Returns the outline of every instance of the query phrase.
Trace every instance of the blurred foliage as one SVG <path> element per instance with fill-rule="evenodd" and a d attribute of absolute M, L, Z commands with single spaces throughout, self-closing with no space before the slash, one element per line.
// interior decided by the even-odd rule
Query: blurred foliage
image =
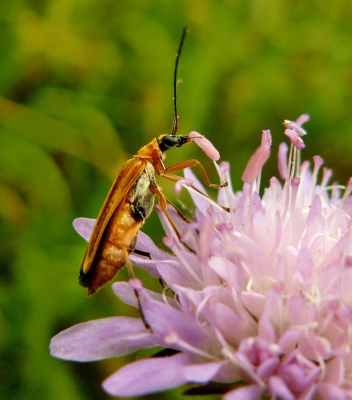
<path fill-rule="evenodd" d="M 302 113 L 310 113 L 304 158 L 319 154 L 335 172 L 335 178 L 344 184 L 350 174 L 352 145 L 352 67 L 352 3 L 348 1 L 323 2 L 316 0 L 196 0 L 192 1 L 130 0 L 14 0 L 0 3 L 0 230 L 1 234 L 0 251 L 0 399 L 79 400 L 109 399 L 100 386 L 101 381 L 125 362 L 127 358 L 85 364 L 71 363 L 51 358 L 48 349 L 50 338 L 59 331 L 79 322 L 116 314 L 127 314 L 132 311 L 115 299 L 108 285 L 89 299 L 77 283 L 78 269 L 86 245 L 71 228 L 73 217 L 96 216 L 112 181 L 124 161 L 155 136 L 172 131 L 172 77 L 176 52 L 183 25 L 191 28 L 180 63 L 179 108 L 181 135 L 196 130 L 207 136 L 221 152 L 222 159 L 231 161 L 233 182 L 237 190 L 241 188 L 241 175 L 247 160 L 259 143 L 261 130 L 271 128 L 273 135 L 273 157 L 265 169 L 262 183 L 276 173 L 275 153 L 282 137 L 283 119 L 294 119 Z M 213 181 L 217 179 L 212 165 L 195 146 L 187 146 L 169 153 L 167 165 L 192 157 L 201 158 Z M 159 243 L 163 234 L 154 214 L 143 229 Z M 180 389 L 144 398 L 154 399 L 181 398 Z M 169 197 L 173 197 L 172 185 L 162 184 Z M 127 279 L 126 272 L 121 272 L 120 279 Z"/>

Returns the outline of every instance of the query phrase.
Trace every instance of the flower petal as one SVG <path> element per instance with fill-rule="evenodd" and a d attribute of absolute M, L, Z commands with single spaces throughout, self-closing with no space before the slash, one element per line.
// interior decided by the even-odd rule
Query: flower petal
<path fill-rule="evenodd" d="M 59 333 L 52 338 L 50 345 L 51 355 L 62 359 L 81 361 L 90 361 L 113 357 L 128 354 L 143 348 L 148 348 L 156 345 L 156 336 L 150 333 L 145 327 L 142 321 L 136 318 L 120 317 L 112 317 L 110 318 L 100 319 L 78 324 Z"/>
<path fill-rule="evenodd" d="M 231 391 L 226 394 L 223 398 L 223 400 L 255 400 L 260 399 L 260 396 L 264 390 L 257 385 L 249 385 L 247 386 L 243 386 L 237 389 Z"/>
<path fill-rule="evenodd" d="M 207 197 L 207 192 L 202 184 L 201 184 L 196 176 L 190 168 L 186 168 L 184 171 L 184 177 L 189 180 L 192 180 L 194 183 L 194 187 L 200 191 L 200 192 L 205 194 L 206 196 L 203 196 L 199 193 L 195 191 L 192 187 L 186 186 L 183 188 L 187 189 L 197 209 L 201 211 L 204 215 L 207 215 L 207 211 L 210 205 L 212 204 L 209 198 Z"/>
<path fill-rule="evenodd" d="M 148 235 L 141 231 L 139 231 L 135 248 L 144 252 L 150 253 L 149 254 L 151 258 L 151 259 L 158 260 L 174 259 L 174 257 L 167 253 L 163 251 L 158 247 L 155 244 Z M 137 258 L 137 255 L 134 254 L 134 257 Z M 144 260 L 147 257 L 143 257 Z"/>
<path fill-rule="evenodd" d="M 145 270 L 151 275 L 157 278 L 161 278 L 160 274 L 157 267 L 157 261 L 170 261 L 175 260 L 175 257 L 159 249 L 154 243 L 147 235 L 140 231 L 138 233 L 135 249 L 147 253 L 149 256 L 140 255 L 134 252 L 130 252 L 130 258 L 132 263 Z"/>
<path fill-rule="evenodd" d="M 87 241 L 89 241 L 90 237 L 96 221 L 96 219 L 93 219 L 82 217 L 78 218 L 77 218 L 73 221 L 73 225 L 76 231 Z"/>
<path fill-rule="evenodd" d="M 344 400 L 348 398 L 348 393 L 346 397 L 346 394 L 342 389 L 335 385 L 323 382 L 319 384 L 318 388 L 318 392 L 320 395 L 322 400 Z"/>
<path fill-rule="evenodd" d="M 165 357 L 151 358 L 138 361 L 121 368 L 120 370 L 108 378 L 103 383 L 103 388 L 110 394 L 116 396 L 135 396 L 157 392 L 178 386 L 188 382 L 201 383 L 208 382 L 217 372 L 222 365 L 222 362 L 203 363 L 196 364 L 194 359 L 184 354 L 177 354 L 170 357 Z"/>
<path fill-rule="evenodd" d="M 117 297 L 121 300 L 126 304 L 131 305 L 135 307 L 139 307 L 138 306 L 136 295 L 132 287 L 131 286 L 130 282 L 120 281 L 113 283 L 112 288 Z M 160 302 L 164 302 L 164 297 L 162 294 L 145 289 L 150 296 L 155 300 Z M 167 297 L 167 302 L 169 306 L 176 308 L 176 302 L 174 299 Z"/>
<path fill-rule="evenodd" d="M 282 378 L 276 376 L 272 376 L 269 381 L 269 386 L 271 390 L 271 392 L 277 395 L 280 399 L 287 400 L 293 400 L 296 398 L 288 388 Z"/>
<path fill-rule="evenodd" d="M 176 332 L 181 339 L 189 344 L 198 348 L 206 348 L 207 343 L 210 338 L 208 333 L 202 329 L 192 315 L 172 308 L 165 303 L 159 302 L 149 296 L 147 292 L 144 289 L 141 295 L 141 301 L 145 317 L 155 333 L 163 337 L 167 335 L 168 331 L 171 329 Z"/>

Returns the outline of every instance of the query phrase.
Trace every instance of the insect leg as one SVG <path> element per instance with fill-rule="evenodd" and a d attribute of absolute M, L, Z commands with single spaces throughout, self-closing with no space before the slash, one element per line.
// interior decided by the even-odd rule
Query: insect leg
<path fill-rule="evenodd" d="M 150 185 L 150 190 L 153 194 L 158 196 L 159 200 L 159 205 L 169 222 L 176 234 L 179 239 L 181 239 L 181 236 L 175 224 L 169 214 L 167 210 L 167 203 L 171 204 L 174 208 L 178 211 L 176 207 L 169 201 L 167 199 L 163 194 L 156 184 L 152 184 L 152 181 Z"/>
<path fill-rule="evenodd" d="M 134 273 L 132 264 L 129 257 L 129 253 L 128 249 L 130 244 L 133 241 L 144 222 L 144 220 L 140 220 L 142 221 L 137 221 L 126 231 L 123 242 L 122 249 L 127 268 L 128 268 L 131 278 L 136 278 Z M 140 312 L 141 318 L 146 328 L 152 332 L 152 330 L 150 326 L 146 320 L 141 305 L 140 296 L 137 290 L 134 290 L 135 295 L 137 300 L 138 307 Z"/>
<path fill-rule="evenodd" d="M 141 250 L 135 249 L 130 252 L 143 256 L 148 257 L 150 259 L 152 259 L 151 254 L 148 252 L 143 251 Z"/>
<path fill-rule="evenodd" d="M 167 204 L 169 204 L 173 207 L 183 220 L 187 221 L 187 219 L 170 200 L 167 199 L 155 183 L 153 185 L 151 181 L 150 189 L 153 194 L 158 196 L 159 200 L 159 205 L 162 210 L 179 240 L 190 252 L 194 253 L 194 250 L 192 248 L 182 241 L 182 238 L 180 233 L 169 213 L 167 209 Z"/>
<path fill-rule="evenodd" d="M 190 159 L 192 160 L 185 161 L 181 163 L 170 166 L 160 171 L 158 171 L 158 174 L 163 177 L 172 181 L 176 182 L 182 178 L 176 175 L 171 174 L 171 172 L 175 172 L 181 170 L 182 170 L 188 167 L 192 167 L 197 166 L 199 169 L 206 185 L 212 188 L 219 188 L 227 186 L 228 182 L 225 182 L 221 184 L 215 184 L 211 183 L 203 166 L 199 161 L 195 159 Z"/>

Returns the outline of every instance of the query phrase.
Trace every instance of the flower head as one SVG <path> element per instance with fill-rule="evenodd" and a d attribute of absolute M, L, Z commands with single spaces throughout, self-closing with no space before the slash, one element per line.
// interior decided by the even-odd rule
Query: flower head
<path fill-rule="evenodd" d="M 138 291 L 145 318 L 153 332 L 147 331 L 140 319 L 123 317 L 108 318 L 77 325 L 56 335 L 51 341 L 51 351 L 54 356 L 70 360 L 87 361 L 116 356 L 158 345 L 173 350 L 165 356 L 138 360 L 120 369 L 102 383 L 105 390 L 114 396 L 130 396 L 156 392 L 187 383 L 210 385 L 214 381 L 225 385 L 224 400 L 269 398 L 292 399 L 352 399 L 352 232 L 351 227 L 352 205 L 352 178 L 345 189 L 335 183 L 328 187 L 331 171 L 324 168 L 321 181 L 317 178 L 324 160 L 315 156 L 312 171 L 307 161 L 300 164 L 297 150 L 288 151 L 287 145 L 279 145 L 279 171 L 284 183 L 273 177 L 263 195 L 259 195 L 261 169 L 269 157 L 271 142 L 270 132 L 263 131 L 262 143 L 250 160 L 243 174 L 243 190 L 235 193 L 231 189 L 228 163 L 221 163 L 218 171 L 230 184 L 219 190 L 217 203 L 210 199 L 190 170 L 185 170 L 185 179 L 194 182 L 195 186 L 184 185 L 191 195 L 196 207 L 194 220 L 187 224 L 171 206 L 169 212 L 181 235 L 177 236 L 160 208 L 158 212 L 167 235 L 164 243 L 174 254 L 159 250 L 145 234 L 139 233 L 136 249 L 149 252 L 151 259 L 131 253 L 131 261 L 165 282 L 163 293 L 150 292 L 134 279 L 132 283 L 117 282 L 112 285 L 116 295 L 129 304 L 137 305 L 134 291 Z M 296 122 L 284 121 L 293 145 L 303 143 L 300 138 L 305 132 L 301 126 L 308 116 L 302 116 Z M 87 238 L 92 227 L 90 220 L 80 219 L 75 222 L 76 229 Z"/>

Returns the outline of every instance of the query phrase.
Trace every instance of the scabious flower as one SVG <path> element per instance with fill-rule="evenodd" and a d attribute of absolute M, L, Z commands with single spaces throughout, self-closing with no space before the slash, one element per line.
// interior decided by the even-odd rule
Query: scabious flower
<path fill-rule="evenodd" d="M 195 219 L 186 223 L 172 207 L 169 212 L 180 232 L 180 237 L 176 235 L 162 211 L 158 209 L 161 221 L 167 234 L 164 243 L 173 253 L 161 251 L 143 232 L 139 233 L 136 248 L 150 253 L 151 259 L 131 253 L 132 262 L 164 282 L 163 293 L 155 293 L 145 289 L 138 279 L 113 283 L 113 290 L 124 302 L 137 306 L 134 290 L 138 290 L 145 318 L 152 330 L 147 329 L 139 318 L 115 317 L 92 321 L 74 326 L 56 335 L 51 341 L 51 352 L 55 357 L 78 361 L 90 361 L 112 357 L 159 345 L 171 350 L 155 357 L 139 360 L 123 367 L 104 381 L 103 386 L 108 393 L 117 396 L 133 396 L 160 391 L 188 383 L 195 384 L 194 390 L 222 388 L 224 400 L 253 399 L 310 399 L 352 399 L 352 234 L 351 227 L 352 205 L 352 178 L 345 189 L 335 183 L 328 185 L 332 172 L 324 167 L 320 181 L 317 175 L 324 161 L 319 156 L 313 157 L 313 169 L 306 160 L 298 166 L 300 151 L 291 145 L 290 153 L 285 143 L 279 146 L 279 171 L 283 184 L 273 177 L 261 197 L 259 191 L 261 169 L 269 156 L 271 144 L 270 131 L 263 131 L 262 143 L 249 161 L 243 175 L 243 191 L 233 192 L 231 188 L 228 162 L 219 164 L 220 175 L 229 185 L 219 190 L 216 202 L 200 192 L 206 192 L 189 169 L 185 171 L 184 187 L 189 191 L 195 204 Z M 301 126 L 308 116 L 302 116 L 295 122 L 285 120 L 286 133 L 297 148 L 305 147 L 301 138 L 305 132 Z M 88 240 L 94 220 L 79 219 L 74 223 L 78 232 Z"/>

